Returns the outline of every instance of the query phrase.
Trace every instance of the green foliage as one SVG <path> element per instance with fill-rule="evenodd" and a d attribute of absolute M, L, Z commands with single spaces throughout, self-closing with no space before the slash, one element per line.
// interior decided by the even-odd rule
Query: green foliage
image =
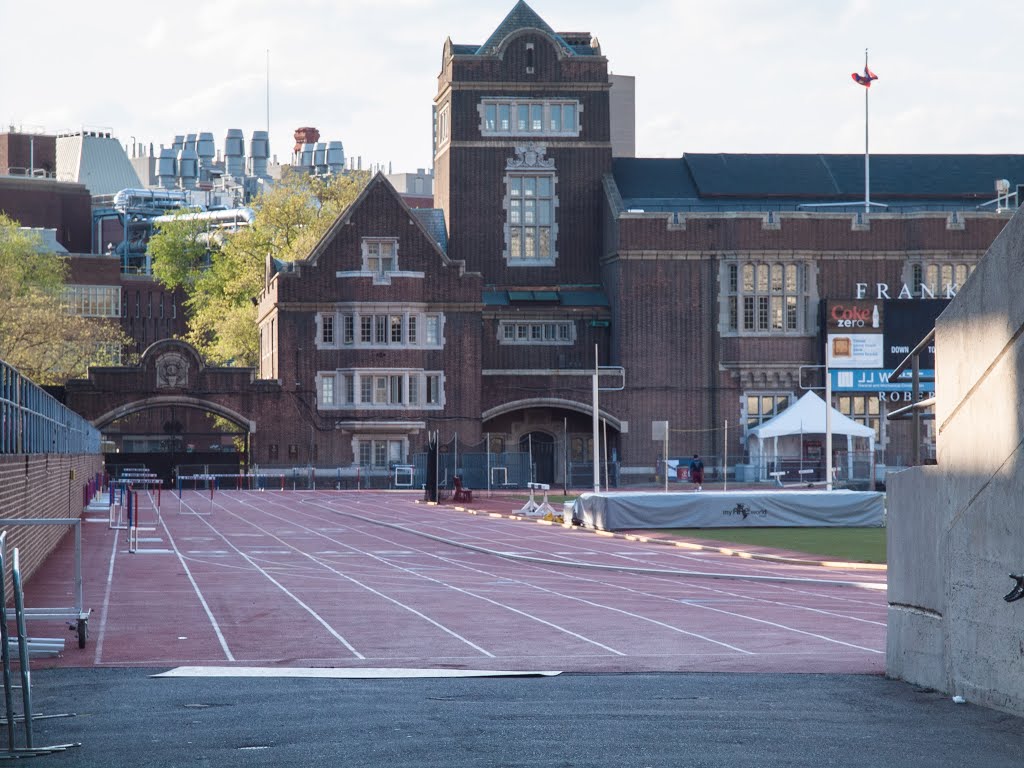
<path fill-rule="evenodd" d="M 255 366 L 258 362 L 258 336 L 255 308 L 251 300 L 262 291 L 266 255 L 285 261 L 294 261 L 307 255 L 346 207 L 354 201 L 369 179 L 367 173 L 354 173 L 324 180 L 303 175 L 293 175 L 276 184 L 254 202 L 255 219 L 250 226 L 222 236 L 221 242 L 208 251 L 203 228 L 187 221 L 167 223 L 149 242 L 154 274 L 168 288 L 182 287 L 186 295 L 185 306 L 189 315 L 188 340 L 211 362 L 226 365 Z"/>
<path fill-rule="evenodd" d="M 65 259 L 56 254 L 39 252 L 40 241 L 34 234 L 20 229 L 17 222 L 0 213 L 0 358 L 37 383 L 45 385 L 62 384 L 69 379 L 87 375 L 89 365 L 104 365 L 114 362 L 110 350 L 129 343 L 116 322 L 70 315 L 65 310 L 62 299 L 67 265 Z"/>

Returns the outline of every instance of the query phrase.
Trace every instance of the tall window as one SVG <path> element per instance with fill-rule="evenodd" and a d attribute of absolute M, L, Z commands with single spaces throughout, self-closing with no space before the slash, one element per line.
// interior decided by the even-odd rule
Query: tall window
<path fill-rule="evenodd" d="M 321 386 L 321 396 L 320 401 L 322 405 L 334 405 L 334 387 L 335 381 L 333 376 L 326 376 L 320 380 Z"/>
<path fill-rule="evenodd" d="M 727 262 L 725 266 L 723 292 L 727 310 L 729 331 L 743 335 L 765 334 L 770 335 L 807 333 L 807 310 L 809 298 L 807 266 L 803 263 Z"/>
<path fill-rule="evenodd" d="M 324 315 L 322 318 L 322 332 L 321 339 L 324 344 L 334 344 L 334 317 L 331 315 Z"/>
<path fill-rule="evenodd" d="M 554 257 L 553 229 L 554 217 L 554 188 L 555 178 L 553 173 L 537 174 L 511 174 L 508 178 L 508 259 L 510 264 L 521 262 L 533 263 L 540 262 L 551 263 Z"/>

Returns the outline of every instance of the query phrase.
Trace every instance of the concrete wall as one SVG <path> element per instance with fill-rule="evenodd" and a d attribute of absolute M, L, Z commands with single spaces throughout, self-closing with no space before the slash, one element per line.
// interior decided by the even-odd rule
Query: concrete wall
<path fill-rule="evenodd" d="M 1007 574 L 1024 572 L 1024 411 L 1024 340 L 1024 295 L 1020 290 L 1024 264 L 1024 214 L 1017 212 L 937 323 L 936 348 L 937 405 L 936 411 L 938 465 L 915 468 L 889 476 L 889 614 L 887 674 L 965 698 L 974 702 L 1024 715 L 1024 600 L 1006 604 L 1003 597 L 1013 585 Z"/>

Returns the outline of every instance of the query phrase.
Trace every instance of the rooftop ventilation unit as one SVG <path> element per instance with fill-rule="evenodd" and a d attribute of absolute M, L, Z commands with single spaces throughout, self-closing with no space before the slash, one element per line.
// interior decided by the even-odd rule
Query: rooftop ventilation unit
<path fill-rule="evenodd" d="M 341 173 L 344 169 L 345 159 L 342 141 L 332 141 L 327 143 L 326 156 L 326 162 L 329 172 L 333 174 Z"/>
<path fill-rule="evenodd" d="M 268 131 L 258 130 L 253 132 L 250 144 L 249 175 L 264 178 L 268 178 L 268 160 L 270 156 Z"/>
<path fill-rule="evenodd" d="M 176 187 L 177 167 L 177 151 L 172 148 L 166 148 L 161 145 L 159 154 L 156 164 L 156 175 L 159 186 L 166 189 L 170 189 Z"/>
<path fill-rule="evenodd" d="M 245 173 L 244 135 L 241 129 L 233 128 L 227 131 L 225 142 L 225 173 L 230 176 L 237 178 L 243 177 Z"/>

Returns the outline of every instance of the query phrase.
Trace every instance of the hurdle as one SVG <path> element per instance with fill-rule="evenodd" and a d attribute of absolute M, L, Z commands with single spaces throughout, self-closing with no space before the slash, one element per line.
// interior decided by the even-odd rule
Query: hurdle
<path fill-rule="evenodd" d="M 178 507 L 178 514 L 211 515 L 213 510 L 215 488 L 217 484 L 218 475 L 208 474 L 198 474 L 192 475 L 178 476 L 177 483 Z M 193 485 L 192 490 L 198 492 L 201 490 L 198 486 L 201 481 L 205 486 L 202 490 L 208 490 L 210 503 L 208 510 L 204 512 L 190 506 L 187 510 L 182 511 L 182 493 L 184 486 L 184 481 L 191 481 Z M 226 478 L 234 477 L 234 475 L 225 475 Z"/>
<path fill-rule="evenodd" d="M 552 517 L 559 516 L 549 502 L 548 495 L 550 488 L 550 484 L 536 483 L 530 482 L 526 484 L 530 493 L 529 499 L 520 510 L 520 514 L 531 516 L 538 516 L 543 517 L 550 514 Z M 535 491 L 543 491 L 543 499 L 539 505 L 535 499 Z"/>
<path fill-rule="evenodd" d="M 23 586 L 20 565 L 20 555 L 18 547 L 13 550 L 12 577 L 15 617 L 17 632 L 16 638 L 10 637 L 6 604 L 7 600 L 5 581 L 6 567 L 6 531 L 0 533 L 0 641 L 2 661 L 4 694 L 6 711 L 5 716 L 8 739 L 7 747 L 0 755 L 0 759 L 28 757 L 63 751 L 82 744 L 72 743 L 35 747 L 31 724 L 36 720 L 75 716 L 73 714 L 43 715 L 34 713 L 31 700 L 30 643 L 26 629 Z M 16 684 L 11 665 L 11 647 L 17 648 L 20 671 L 20 686 Z M 16 746 L 15 724 L 19 721 L 24 725 L 24 747 Z M 20 717 L 14 713 L 14 689 L 19 687 L 21 691 L 22 713 Z"/>
<path fill-rule="evenodd" d="M 82 549 L 81 518 L 11 518 L 2 520 L 4 527 L 19 526 L 42 526 L 61 525 L 72 526 L 74 531 L 74 558 L 73 573 L 74 585 L 73 592 L 75 605 L 68 607 L 25 608 L 24 615 L 29 619 L 49 619 L 66 621 L 71 630 L 77 630 L 79 648 L 85 648 L 88 635 L 88 622 L 91 609 L 84 609 L 82 569 Z M 53 643 L 40 640 L 36 644 L 38 652 L 43 652 L 44 647 Z M 57 651 L 63 650 L 63 640 L 59 640 L 61 646 Z M 4 541 L 5 530 L 0 536 L 0 541 Z"/>

